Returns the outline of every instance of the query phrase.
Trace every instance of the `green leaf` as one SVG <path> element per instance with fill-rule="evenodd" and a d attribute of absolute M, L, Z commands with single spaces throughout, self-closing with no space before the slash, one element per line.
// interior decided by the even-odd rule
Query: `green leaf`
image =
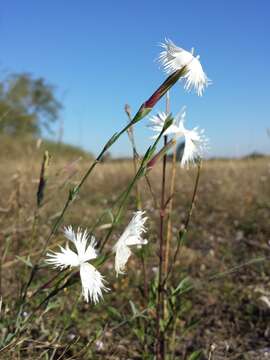
<path fill-rule="evenodd" d="M 113 145 L 114 142 L 118 139 L 119 135 L 119 133 L 117 132 L 113 134 L 113 135 L 105 145 L 103 149 L 103 153 L 109 148 Z"/>
<path fill-rule="evenodd" d="M 198 360 L 200 359 L 202 354 L 202 350 L 197 350 L 195 351 L 189 356 L 187 360 Z"/>
<path fill-rule="evenodd" d="M 7 333 L 9 334 L 5 337 L 7 338 L 4 338 L 3 343 L 4 346 L 10 343 L 13 338 L 14 338 L 15 334 L 16 333 Z"/>
<path fill-rule="evenodd" d="M 52 301 L 47 304 L 46 309 L 45 309 L 43 314 L 44 314 L 54 309 L 59 308 L 60 304 L 58 300 L 54 302 L 52 302 Z"/>
<path fill-rule="evenodd" d="M 138 316 L 139 314 L 139 312 L 136 307 L 134 303 L 130 300 L 129 303 L 130 304 L 133 315 L 134 316 Z"/>
<path fill-rule="evenodd" d="M 101 255 L 93 261 L 93 265 L 96 267 L 101 266 L 109 257 L 108 255 L 104 254 L 105 255 Z"/>
<path fill-rule="evenodd" d="M 164 125 L 162 130 L 162 134 L 171 126 L 174 119 L 173 120 L 172 114 L 169 114 L 165 120 Z"/>
<path fill-rule="evenodd" d="M 165 330 L 167 321 L 162 319 L 161 318 L 159 322 L 160 325 L 160 329 L 163 333 L 164 331 Z"/>
<path fill-rule="evenodd" d="M 189 277 L 188 276 L 186 277 L 180 281 L 179 285 L 173 290 L 172 295 L 173 296 L 178 295 L 185 292 L 186 291 L 191 287 L 191 282 Z"/>
<path fill-rule="evenodd" d="M 135 328 L 133 328 L 133 331 L 134 333 L 141 342 L 143 343 L 144 339 L 144 333 L 143 329 Z"/>
<path fill-rule="evenodd" d="M 114 216 L 111 210 L 112 209 L 108 209 L 108 214 L 112 223 L 114 222 Z"/>
<path fill-rule="evenodd" d="M 107 309 L 108 312 L 110 316 L 111 316 L 118 319 L 122 319 L 122 316 L 117 309 L 111 306 L 108 306 Z"/>

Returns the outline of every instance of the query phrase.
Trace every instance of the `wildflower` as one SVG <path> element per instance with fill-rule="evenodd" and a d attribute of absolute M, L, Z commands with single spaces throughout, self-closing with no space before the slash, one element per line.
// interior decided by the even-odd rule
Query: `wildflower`
<path fill-rule="evenodd" d="M 156 132 L 157 134 L 152 137 L 153 139 L 157 139 L 163 128 L 164 127 L 165 121 L 168 117 L 168 116 L 166 113 L 162 112 L 158 112 L 157 115 L 154 115 L 150 117 L 149 118 L 151 124 L 149 126 L 152 130 Z M 168 135 L 173 135 L 177 133 L 178 132 L 178 128 L 175 124 L 175 121 L 173 121 L 173 123 L 164 131 L 163 136 Z"/>
<path fill-rule="evenodd" d="M 131 254 L 131 250 L 130 250 L 129 246 L 136 245 L 140 246 L 148 243 L 149 242 L 141 237 L 142 233 L 146 231 L 144 224 L 148 217 L 143 217 L 144 213 L 143 211 L 137 211 L 134 215 L 130 222 L 121 236 L 117 242 L 114 247 L 114 252 L 116 253 L 115 260 L 115 269 L 117 274 L 123 274 L 125 266 Z"/>
<path fill-rule="evenodd" d="M 176 116 L 171 126 L 165 131 L 163 135 L 170 135 L 174 136 L 178 138 L 184 137 L 185 143 L 183 154 L 181 161 L 181 166 L 185 167 L 195 162 L 196 159 L 203 156 L 203 153 L 207 150 L 208 146 L 208 139 L 204 135 L 204 130 L 200 130 L 196 127 L 191 130 L 189 130 L 184 127 L 184 123 L 186 116 L 185 106 Z M 162 131 L 166 117 L 164 117 L 165 113 L 160 112 L 156 116 L 152 116 L 150 119 L 152 125 L 150 125 L 153 131 L 157 132 L 158 134 Z M 158 135 L 156 135 L 152 138 L 157 138 Z"/>
<path fill-rule="evenodd" d="M 62 269 L 69 267 L 79 267 L 82 286 L 82 293 L 87 303 L 90 300 L 97 303 L 102 296 L 102 290 L 106 291 L 110 290 L 104 286 L 104 278 L 94 266 L 88 263 L 88 261 L 97 258 L 97 253 L 95 249 L 96 243 L 94 236 L 91 236 L 90 243 L 87 247 L 87 243 L 89 239 L 89 235 L 87 231 L 80 228 L 79 227 L 76 233 L 70 225 L 64 229 L 65 237 L 73 243 L 76 248 L 77 253 L 70 249 L 68 243 L 67 243 L 65 248 L 60 246 L 61 252 L 52 252 L 47 254 L 46 262 Z"/>
<path fill-rule="evenodd" d="M 177 46 L 169 39 L 165 39 L 165 43 L 162 43 L 161 46 L 164 50 L 160 53 L 159 60 L 163 66 L 165 71 L 169 74 L 171 74 L 180 69 L 186 66 L 186 72 L 183 78 L 186 79 L 185 88 L 188 91 L 194 88 L 199 96 L 202 96 L 205 87 L 207 87 L 210 81 L 207 76 L 204 72 L 201 64 L 199 60 L 200 56 L 194 56 L 194 49 L 191 50 L 191 52 L 185 50 Z"/>

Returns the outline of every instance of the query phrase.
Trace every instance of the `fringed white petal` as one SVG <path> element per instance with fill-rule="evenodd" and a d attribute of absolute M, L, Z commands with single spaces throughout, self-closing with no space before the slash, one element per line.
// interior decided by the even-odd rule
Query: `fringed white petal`
<path fill-rule="evenodd" d="M 137 211 L 126 228 L 119 241 L 121 244 L 121 242 L 128 246 L 134 245 L 145 244 L 147 243 L 147 240 L 142 239 L 141 235 L 146 231 L 144 224 L 146 222 L 147 218 L 142 216 L 146 213 L 143 211 Z"/>
<path fill-rule="evenodd" d="M 80 262 L 85 262 L 89 260 L 93 259 L 97 257 L 97 253 L 95 249 L 96 243 L 95 239 L 92 235 L 90 242 L 90 243 L 87 248 L 87 243 L 89 240 L 89 234 L 87 230 L 82 230 L 84 229 L 78 228 L 76 232 L 72 227 L 73 226 L 69 226 L 64 229 L 64 233 L 67 238 L 71 241 L 72 241 L 76 248 L 78 253 L 78 256 L 80 260 Z"/>
<path fill-rule="evenodd" d="M 189 165 L 193 165 L 197 159 L 202 157 L 207 150 L 208 148 L 208 140 L 203 134 L 203 132 L 205 131 L 194 128 L 193 130 L 188 130 L 184 129 L 185 145 L 183 155 L 181 161 L 181 166 L 184 167 L 189 167 Z"/>
<path fill-rule="evenodd" d="M 177 114 L 174 119 L 173 123 L 177 128 L 179 133 L 180 131 L 182 132 L 184 121 L 185 123 L 186 117 L 186 106 L 183 106 L 179 112 Z"/>
<path fill-rule="evenodd" d="M 63 269 L 70 266 L 72 267 L 79 266 L 80 261 L 78 255 L 74 252 L 66 245 L 66 248 L 60 247 L 61 252 L 51 252 L 46 254 L 48 259 L 44 260 L 49 264 L 54 265 L 54 267 L 58 267 L 62 269 Z"/>
<path fill-rule="evenodd" d="M 149 119 L 152 124 L 162 128 L 164 125 L 165 121 L 168 116 L 166 113 L 162 112 L 158 112 L 157 115 L 153 116 L 152 115 Z"/>
<path fill-rule="evenodd" d="M 207 76 L 204 72 L 200 62 L 199 63 L 199 58 L 198 56 L 194 58 L 193 58 L 192 62 L 187 66 L 188 70 L 187 74 L 183 77 L 187 80 L 186 81 L 184 88 L 189 91 L 193 88 L 194 88 L 198 95 L 198 96 L 202 96 L 204 89 L 209 85 L 210 81 Z"/>
<path fill-rule="evenodd" d="M 116 254 L 115 257 L 115 269 L 117 276 L 120 274 L 124 274 L 125 267 L 128 260 L 131 254 L 131 249 L 130 251 L 129 247 L 122 243 L 123 244 L 119 243 L 121 244 L 117 244 L 114 249 Z"/>
<path fill-rule="evenodd" d="M 146 231 L 144 224 L 148 218 L 143 216 L 145 212 L 141 211 L 137 211 L 134 215 L 130 222 L 121 236 L 115 245 L 114 250 L 116 254 L 115 259 L 115 268 L 117 275 L 123 273 L 123 271 L 130 255 L 131 255 L 131 251 L 128 246 L 137 245 L 143 245 L 147 244 L 147 240 L 142 238 L 142 234 Z"/>
<path fill-rule="evenodd" d="M 193 58 L 193 54 L 177 46 L 169 39 L 165 39 L 165 43 L 162 43 L 161 46 L 164 50 L 161 53 L 159 57 L 159 61 L 163 66 L 165 71 L 169 74 L 170 74 L 180 69 L 191 62 Z"/>
<path fill-rule="evenodd" d="M 157 134 L 152 137 L 154 139 L 156 139 L 158 137 L 164 127 L 165 121 L 167 118 L 169 116 L 162 112 L 160 112 L 156 115 L 149 117 L 149 121 L 152 123 L 148 126 Z M 163 136 L 168 135 L 174 135 L 177 131 L 178 130 L 174 123 L 172 125 L 167 128 L 163 134 Z"/>
<path fill-rule="evenodd" d="M 80 265 L 80 274 L 82 285 L 82 293 L 86 302 L 92 301 L 96 304 L 99 300 L 101 298 L 103 298 L 102 291 L 108 291 L 109 289 L 105 286 L 104 282 L 104 278 L 97 269 L 93 266 L 87 263 L 84 263 Z"/>
<path fill-rule="evenodd" d="M 172 124 L 166 130 L 163 134 L 163 136 L 167 135 L 176 136 L 181 136 L 185 135 L 183 134 L 181 122 L 185 122 L 184 121 L 186 114 L 186 107 L 184 106 L 181 110 L 175 117 Z M 164 126 L 167 115 L 162 112 L 157 113 L 159 114 L 150 117 L 149 119 L 152 124 L 148 125 L 153 131 L 158 133 L 151 138 L 156 139 L 162 130 Z"/>
<path fill-rule="evenodd" d="M 96 248 L 97 243 L 94 236 L 92 236 L 90 242 L 90 243 L 86 249 L 84 256 L 83 255 L 84 262 L 88 261 L 92 259 L 94 259 L 98 256 Z"/>
<path fill-rule="evenodd" d="M 73 242 L 75 242 L 76 238 L 76 233 L 72 226 L 70 225 L 65 227 L 64 228 L 64 234 L 66 238 Z"/>

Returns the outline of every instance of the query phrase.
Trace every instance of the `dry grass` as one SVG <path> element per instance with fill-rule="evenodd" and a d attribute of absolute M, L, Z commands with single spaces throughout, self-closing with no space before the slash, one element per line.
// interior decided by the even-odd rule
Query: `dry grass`
<path fill-rule="evenodd" d="M 216 281 L 207 281 L 212 274 L 229 271 L 233 267 L 260 256 L 268 257 L 270 230 L 269 214 L 270 204 L 270 158 L 257 159 L 210 161 L 204 163 L 196 206 L 185 246 L 178 261 L 179 272 L 174 273 L 175 285 L 183 275 L 190 275 L 195 281 L 197 288 L 185 296 L 183 315 L 179 320 L 178 347 L 178 357 L 184 359 L 189 350 L 202 348 L 206 354 L 211 344 L 216 344 L 213 359 L 225 358 L 238 359 L 260 359 L 249 352 L 267 348 L 270 327 L 267 321 L 270 309 L 260 297 L 265 296 L 270 299 L 269 266 L 267 261 L 241 268 L 237 271 Z M 89 160 L 83 157 L 79 160 L 77 154 L 59 154 L 56 149 L 51 163 L 48 183 L 45 192 L 44 204 L 38 213 L 38 225 L 33 236 L 33 224 L 36 206 L 36 194 L 42 157 L 33 145 L 29 151 L 1 158 L 0 179 L 1 192 L 0 205 L 0 240 L 2 252 L 1 292 L 4 304 L 2 318 L 10 317 L 22 283 L 26 280 L 29 269 L 17 256 L 30 256 L 33 261 L 49 233 L 52 225 L 63 205 L 69 188 L 75 184 L 89 165 Z M 80 284 L 65 291 L 54 300 L 52 308 L 45 315 L 33 322 L 22 343 L 10 352 L 3 355 L 3 359 L 50 359 L 57 359 L 64 350 L 67 343 L 71 344 L 62 357 L 67 359 L 74 354 L 76 359 L 141 359 L 136 338 L 125 326 L 118 327 L 117 315 L 109 314 L 108 307 L 113 304 L 122 314 L 130 312 L 128 299 L 140 304 L 141 300 L 137 285 L 140 284 L 141 267 L 138 259 L 134 256 L 129 264 L 128 275 L 115 280 L 111 261 L 103 271 L 107 276 L 112 290 L 98 306 L 84 304 L 81 300 L 77 303 L 80 290 Z M 72 205 L 65 218 L 65 223 L 83 226 L 90 228 L 104 209 L 112 207 L 116 198 L 125 187 L 133 175 L 132 162 L 103 163 L 98 166 L 81 191 L 80 196 Z M 176 239 L 176 233 L 184 219 L 193 189 L 195 170 L 183 171 L 178 167 L 173 217 L 174 243 Z M 143 178 L 140 182 L 143 205 L 150 219 L 148 223 L 150 247 L 148 262 L 148 276 L 153 278 L 157 260 L 155 253 L 156 249 L 158 212 L 153 205 L 153 200 Z M 159 200 L 161 167 L 155 167 L 150 175 L 152 188 Z M 55 272 L 44 266 L 29 291 L 29 297 L 34 289 Z M 132 194 L 122 224 L 128 220 L 135 209 L 135 193 Z M 102 329 L 101 341 L 104 347 L 100 350 L 94 338 L 97 329 Z M 199 324 L 185 334 L 181 332 L 188 323 L 199 320 Z M 64 239 L 60 231 L 50 244 L 50 249 Z M 105 235 L 105 225 L 96 230 L 96 237 L 100 239 Z M 110 241 L 110 247 L 122 229 L 120 224 Z M 84 355 L 79 353 L 89 341 L 93 341 Z M 107 216 L 103 225 L 111 220 Z M 3 319 L 2 334 L 5 326 Z"/>

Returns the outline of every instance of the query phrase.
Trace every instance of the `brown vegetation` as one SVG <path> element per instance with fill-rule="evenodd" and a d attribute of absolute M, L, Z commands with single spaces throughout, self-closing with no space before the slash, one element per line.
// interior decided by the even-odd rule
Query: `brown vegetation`
<path fill-rule="evenodd" d="M 269 211 L 270 207 L 270 158 L 204 161 L 197 201 L 184 247 L 178 259 L 178 271 L 173 274 L 175 286 L 187 275 L 192 279 L 194 288 L 182 297 L 183 307 L 176 335 L 177 349 L 176 358 L 185 359 L 188 353 L 197 349 L 203 349 L 202 359 L 207 359 L 211 347 L 213 351 L 212 359 L 264 359 L 261 354 L 269 345 L 270 284 L 270 274 L 268 260 L 242 265 L 260 257 L 268 258 L 270 233 Z M 4 157 L 2 146 L 0 183 L 1 189 L 0 210 L 1 278 L 2 307 L 0 332 L 2 336 L 9 330 L 6 319 L 11 317 L 20 288 L 27 278 L 29 270 L 25 262 L 34 261 L 63 205 L 69 189 L 74 185 L 85 171 L 91 161 L 90 157 L 70 152 L 66 154 L 59 152 L 57 147 L 51 151 L 52 158 L 42 206 L 37 210 L 36 199 L 43 150 L 38 150 L 33 143 L 28 149 L 14 146 Z M 51 302 L 50 308 L 33 322 L 19 344 L 8 353 L 3 354 L 3 359 L 56 359 L 64 353 L 63 358 L 88 359 L 142 359 L 138 337 L 126 324 L 122 324 L 112 306 L 123 315 L 131 313 L 129 299 L 142 311 L 143 302 L 140 290 L 142 269 L 139 258 L 134 256 L 130 259 L 127 275 L 116 279 L 113 270 L 113 262 L 107 262 L 102 272 L 106 275 L 111 291 L 98 306 L 86 304 L 80 299 L 80 283 L 63 291 Z M 103 211 L 112 207 L 117 197 L 134 175 L 132 161 L 100 163 L 82 188 L 79 198 L 75 200 L 65 216 L 64 223 L 91 228 Z M 172 220 L 174 235 L 184 221 L 194 186 L 195 170 L 182 170 L 178 166 L 176 176 L 176 187 Z M 158 212 L 155 208 L 152 196 L 145 181 L 140 179 L 143 209 L 147 212 L 149 245 L 147 263 L 147 280 L 154 278 L 157 264 L 156 250 Z M 29 290 L 28 297 L 32 295 L 33 291 L 56 273 L 53 269 L 44 266 Z M 149 177 L 154 195 L 160 193 L 161 164 L 152 170 Z M 133 192 L 123 218 L 123 226 L 130 219 L 132 212 L 136 210 L 135 192 Z M 110 216 L 106 216 L 95 234 L 99 240 L 103 237 L 110 221 Z M 59 231 L 48 246 L 52 249 L 65 239 Z M 112 246 L 123 228 L 119 225 L 107 246 Z M 191 324 L 189 331 L 184 330 Z"/>

